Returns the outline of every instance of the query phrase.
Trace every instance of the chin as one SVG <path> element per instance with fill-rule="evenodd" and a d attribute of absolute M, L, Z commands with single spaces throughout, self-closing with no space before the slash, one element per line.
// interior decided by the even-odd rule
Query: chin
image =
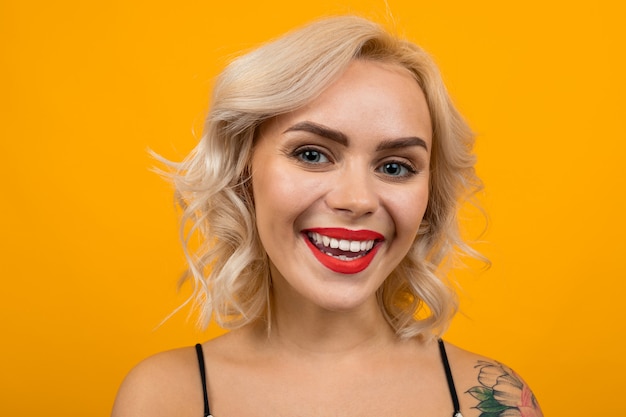
<path fill-rule="evenodd" d="M 314 301 L 321 308 L 330 312 L 345 313 L 353 312 L 362 308 L 369 304 L 377 306 L 376 297 L 375 293 L 366 295 L 348 294 L 340 294 L 326 295 L 323 299 Z"/>

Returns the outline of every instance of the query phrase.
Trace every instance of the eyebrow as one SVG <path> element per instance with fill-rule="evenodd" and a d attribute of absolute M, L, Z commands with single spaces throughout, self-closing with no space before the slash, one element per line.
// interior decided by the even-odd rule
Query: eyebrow
<path fill-rule="evenodd" d="M 428 150 L 428 146 L 425 140 L 418 137 L 405 137 L 391 140 L 387 140 L 379 143 L 376 149 L 378 151 L 408 147 L 417 146 L 424 148 L 426 150 Z"/>
<path fill-rule="evenodd" d="M 330 128 L 323 125 L 308 121 L 304 121 L 296 124 L 290 127 L 283 132 L 284 133 L 292 131 L 305 131 L 334 141 L 344 146 L 348 146 L 349 141 L 346 135 L 339 131 Z"/>
<path fill-rule="evenodd" d="M 341 132 L 320 124 L 309 121 L 304 121 L 295 124 L 284 131 L 283 133 L 294 131 L 304 131 L 332 140 L 344 146 L 349 146 L 349 141 L 347 136 Z M 385 140 L 377 145 L 376 150 L 379 151 L 409 147 L 418 146 L 428 150 L 428 146 L 425 140 L 418 137 L 405 137 L 391 140 Z"/>

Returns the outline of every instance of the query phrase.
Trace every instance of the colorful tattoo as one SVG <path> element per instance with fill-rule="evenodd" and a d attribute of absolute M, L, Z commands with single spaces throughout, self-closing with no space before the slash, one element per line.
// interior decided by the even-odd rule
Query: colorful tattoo
<path fill-rule="evenodd" d="M 479 417 L 543 417 L 542 412 L 531 390 L 515 372 L 506 366 L 496 362 L 479 361 L 475 368 L 480 368 L 478 379 L 480 386 L 476 386 L 466 391 L 480 402 L 475 408 L 482 412 Z"/>

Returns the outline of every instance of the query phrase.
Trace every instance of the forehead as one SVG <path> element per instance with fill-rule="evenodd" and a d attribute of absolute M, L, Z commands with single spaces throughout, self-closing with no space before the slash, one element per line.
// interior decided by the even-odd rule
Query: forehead
<path fill-rule="evenodd" d="M 276 117 L 265 126 L 284 130 L 293 124 L 305 121 L 314 121 L 344 132 L 349 136 L 374 136 L 385 139 L 407 136 L 418 136 L 427 141 L 431 140 L 432 132 L 430 116 L 425 96 L 410 70 L 398 65 L 366 60 L 354 60 L 337 79 L 316 98 L 304 106 L 294 111 Z"/>

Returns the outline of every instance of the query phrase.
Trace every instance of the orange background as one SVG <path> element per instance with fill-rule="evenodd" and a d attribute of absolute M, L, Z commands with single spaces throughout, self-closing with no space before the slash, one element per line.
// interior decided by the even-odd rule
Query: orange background
<path fill-rule="evenodd" d="M 178 161 L 193 147 L 206 110 L 211 81 L 230 56 L 321 15 L 354 12 L 385 22 L 387 13 L 384 1 L 322 0 L 295 7 L 293 1 L 109 1 L 105 2 L 0 0 L 0 173 L 2 180 L 0 271 L 3 280 L 0 295 L 0 416 L 108 416 L 120 380 L 135 363 L 154 352 L 201 341 L 218 331 L 196 332 L 183 311 L 155 331 L 156 326 L 186 297 L 187 289 L 177 294 L 174 285 L 185 264 L 179 246 L 171 187 L 150 171 L 149 148 Z M 431 52 L 440 65 L 452 96 L 478 135 L 479 170 L 487 187 L 481 198 L 491 220 L 480 248 L 494 263 L 490 271 L 455 274 L 463 287 L 462 309 L 447 336 L 450 341 L 508 363 L 529 381 L 548 416 L 598 416 L 621 413 L 625 364 L 624 270 L 626 137 L 624 130 L 624 7 L 606 0 L 588 2 L 532 0 L 522 2 L 389 0 L 388 6 L 405 34 Z M 470 217 L 473 232 L 483 227 L 474 214 Z"/>

